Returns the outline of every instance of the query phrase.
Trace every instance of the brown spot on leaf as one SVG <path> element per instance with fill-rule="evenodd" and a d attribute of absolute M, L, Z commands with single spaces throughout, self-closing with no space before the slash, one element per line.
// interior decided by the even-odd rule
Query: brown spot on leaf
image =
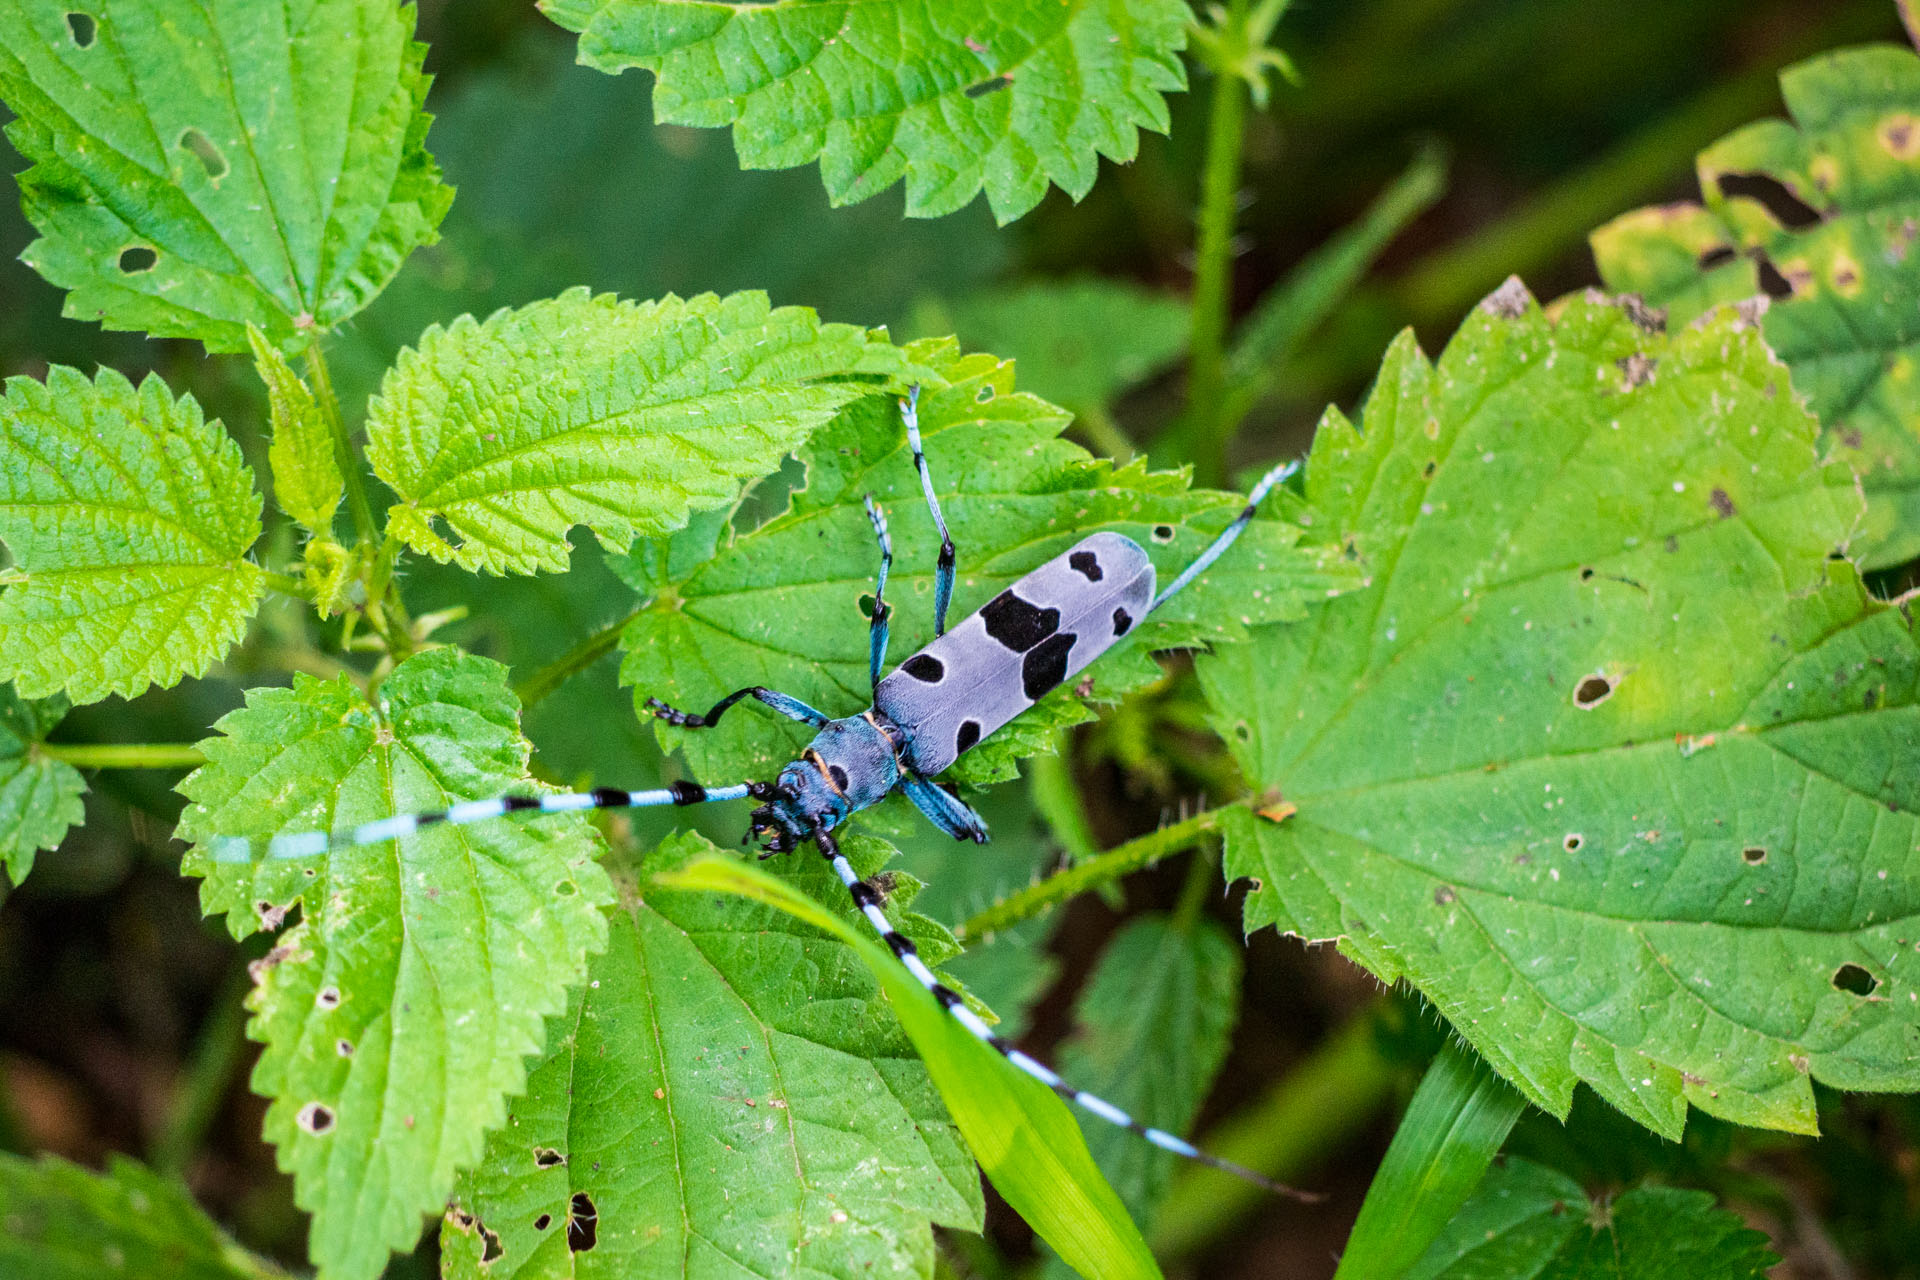
<path fill-rule="evenodd" d="M 1876 130 L 1878 140 L 1888 153 L 1898 160 L 1911 161 L 1920 156 L 1920 121 L 1912 114 L 1905 112 L 1896 112 L 1883 119 Z"/>
<path fill-rule="evenodd" d="M 1710 497 L 1710 504 L 1719 517 L 1723 519 L 1730 518 L 1736 514 L 1736 508 L 1730 496 L 1724 488 L 1716 487 L 1711 490 Z"/>
<path fill-rule="evenodd" d="M 1485 298 L 1480 305 L 1488 313 L 1501 319 L 1517 319 L 1525 314 L 1534 301 L 1528 289 L 1518 276 L 1510 276 L 1499 287 Z"/>
<path fill-rule="evenodd" d="M 1433 896 L 1435 903 L 1443 906 L 1453 904 L 1457 899 L 1457 894 L 1451 887 L 1443 885 L 1435 889 Z"/>
<path fill-rule="evenodd" d="M 1636 351 L 1615 361 L 1622 374 L 1622 389 L 1629 391 L 1651 382 L 1658 362 L 1644 353 Z"/>
<path fill-rule="evenodd" d="M 1664 333 L 1667 323 L 1667 311 L 1663 308 L 1650 307 L 1638 294 L 1627 293 L 1621 296 L 1619 302 L 1629 321 L 1642 331 L 1649 334 Z"/>

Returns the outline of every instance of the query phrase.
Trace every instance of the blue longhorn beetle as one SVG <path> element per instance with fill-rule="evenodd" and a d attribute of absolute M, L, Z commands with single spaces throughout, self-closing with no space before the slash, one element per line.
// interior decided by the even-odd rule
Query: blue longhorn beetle
<path fill-rule="evenodd" d="M 471 823 L 512 814 L 676 805 L 754 797 L 751 837 L 762 837 L 763 858 L 814 841 L 861 911 L 898 959 L 960 1024 L 1017 1068 L 1089 1112 L 1168 1150 L 1286 1194 L 1294 1191 L 1133 1118 L 1121 1108 L 1066 1083 L 1052 1070 L 1001 1038 L 934 974 L 884 914 L 878 892 L 858 877 L 831 833 L 851 816 L 899 790 L 937 827 L 958 839 L 986 843 L 988 827 L 969 806 L 931 780 L 965 752 L 1085 667 L 1217 560 L 1241 534 L 1268 493 L 1299 468 L 1296 460 L 1275 467 L 1256 483 L 1243 510 L 1187 568 L 1156 596 L 1154 566 L 1140 545 L 1119 533 L 1098 532 L 1027 574 L 949 631 L 946 618 L 956 578 L 956 551 L 944 519 L 921 444 L 916 387 L 899 403 L 915 467 L 941 543 L 934 580 L 935 639 L 883 678 L 891 612 L 884 596 L 892 555 L 886 519 L 869 495 L 865 502 L 881 554 L 870 624 L 871 707 L 838 720 L 789 695 L 758 685 L 732 692 L 703 713 L 682 712 L 653 697 L 646 705 L 657 718 L 684 728 L 712 728 L 732 706 L 750 698 L 819 732 L 775 780 L 709 788 L 687 780 L 646 792 L 600 787 L 589 792 L 500 797 L 457 804 L 443 811 L 384 818 L 341 832 L 286 833 L 271 838 L 268 857 L 299 857 L 395 839 L 439 823 Z M 215 856 L 242 861 L 250 855 L 250 839 L 223 840 Z"/>

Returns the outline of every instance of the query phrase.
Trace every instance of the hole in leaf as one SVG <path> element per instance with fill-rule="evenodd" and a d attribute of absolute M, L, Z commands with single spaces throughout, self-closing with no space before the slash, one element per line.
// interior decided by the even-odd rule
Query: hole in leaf
<path fill-rule="evenodd" d="M 480 1229 L 484 1244 L 483 1248 L 482 1265 L 490 1264 L 504 1256 L 504 1250 L 498 1233 L 482 1225 Z"/>
<path fill-rule="evenodd" d="M 1821 218 L 1819 213 L 1793 193 L 1784 183 L 1769 175 L 1758 173 L 1722 173 L 1717 181 L 1723 194 L 1729 197 L 1747 197 L 1760 203 L 1778 223 L 1789 229 L 1802 229 L 1819 223 Z"/>
<path fill-rule="evenodd" d="M 976 403 L 985 403 L 991 401 L 995 396 L 996 392 L 994 387 L 990 385 L 983 385 L 976 393 Z"/>
<path fill-rule="evenodd" d="M 1698 267 L 1703 270 L 1709 270 L 1734 260 L 1738 255 L 1730 245 L 1715 245 L 1702 252 L 1697 259 Z"/>
<path fill-rule="evenodd" d="M 549 1148 L 534 1148 L 535 1163 L 538 1168 L 546 1169 L 566 1164 L 566 1157 L 557 1150 Z"/>
<path fill-rule="evenodd" d="M 1582 680 L 1575 690 L 1574 699 L 1576 706 L 1582 709 L 1591 709 L 1608 699 L 1614 693 L 1615 685 L 1609 678 L 1603 675 L 1593 675 Z"/>
<path fill-rule="evenodd" d="M 74 43 L 78 48 L 85 49 L 93 45 L 97 35 L 97 21 L 87 13 L 75 11 L 66 14 L 66 23 Z"/>
<path fill-rule="evenodd" d="M 1237 738 L 1243 742 L 1249 742 L 1251 739 L 1251 733 L 1249 725 L 1243 721 L 1235 725 L 1234 731 Z"/>
<path fill-rule="evenodd" d="M 318 1007 L 325 1009 L 333 1009 L 340 1005 L 342 997 L 337 987 L 328 986 L 321 989 L 316 996 L 316 1003 Z"/>
<path fill-rule="evenodd" d="M 1742 850 L 1742 859 L 1747 865 L 1756 866 L 1764 864 L 1767 860 L 1768 852 L 1766 848 L 1759 846 L 1748 846 Z"/>
<path fill-rule="evenodd" d="M 139 274 L 152 270 L 157 263 L 157 252 L 150 247 L 140 246 L 133 246 L 122 250 L 116 263 L 123 274 Z"/>
<path fill-rule="evenodd" d="M 1760 254 L 1755 257 L 1758 281 L 1763 291 L 1770 299 L 1781 299 L 1792 297 L 1794 287 L 1765 254 Z"/>
<path fill-rule="evenodd" d="M 350 1058 L 354 1051 L 354 1047 L 351 1041 L 343 1038 L 338 1040 L 336 1044 L 336 1050 L 339 1057 L 344 1058 Z"/>
<path fill-rule="evenodd" d="M 563 897 L 571 896 L 577 892 L 576 886 L 570 881 L 561 881 L 556 884 L 555 889 L 556 894 Z"/>
<path fill-rule="evenodd" d="M 229 172 L 229 165 L 220 149 L 200 129 L 189 127 L 179 137 L 178 144 L 181 148 L 190 151 L 200 162 L 208 177 L 216 182 Z"/>
<path fill-rule="evenodd" d="M 544 1231 L 551 1225 L 552 1219 L 551 1215 L 546 1213 L 542 1213 L 534 1220 L 533 1224 L 535 1231 Z"/>
<path fill-rule="evenodd" d="M 1583 566 L 1579 571 L 1579 579 L 1583 582 L 1591 580 L 1595 575 L 1595 570 L 1590 566 Z"/>
<path fill-rule="evenodd" d="M 1155 543 L 1167 543 L 1172 541 L 1174 536 L 1174 530 L 1172 526 L 1165 524 L 1155 525 L 1151 535 Z"/>
<path fill-rule="evenodd" d="M 576 1253 L 593 1250 L 597 1240 L 597 1211 L 593 1201 L 587 1193 L 581 1192 L 575 1194 L 570 1201 L 567 1224 L 567 1238 L 569 1250 Z"/>
<path fill-rule="evenodd" d="M 1840 966 L 1835 972 L 1832 979 L 1832 985 L 1838 990 L 1863 997 L 1871 995 L 1879 985 L 1879 980 L 1863 967 L 1857 964 L 1849 962 Z"/>
<path fill-rule="evenodd" d="M 857 605 L 861 617 L 870 621 L 873 616 L 875 597 L 867 592 L 858 596 Z"/>
<path fill-rule="evenodd" d="M 1584 846 L 1584 837 L 1579 833 L 1569 833 L 1564 837 L 1563 846 L 1568 853 L 1577 852 Z"/>
<path fill-rule="evenodd" d="M 296 1122 L 301 1129 L 316 1136 L 327 1133 L 333 1126 L 335 1117 L 330 1108 L 317 1101 L 305 1105 L 297 1115 Z"/>

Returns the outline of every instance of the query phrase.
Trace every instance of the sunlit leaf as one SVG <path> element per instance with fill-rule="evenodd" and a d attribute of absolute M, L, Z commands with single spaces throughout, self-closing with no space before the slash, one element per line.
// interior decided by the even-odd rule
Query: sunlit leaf
<path fill-rule="evenodd" d="M 43 384 L 26 376 L 9 379 L 0 398 L 0 535 L 15 560 L 0 598 L 0 674 L 30 698 L 62 692 L 78 704 L 115 693 L 129 696 L 205 672 L 243 633 L 263 588 L 262 572 L 244 557 L 260 533 L 261 501 L 237 446 L 191 397 L 174 398 L 156 375 L 137 388 L 110 369 L 90 381 L 73 369 L 54 367 Z"/>
<path fill-rule="evenodd" d="M 515 703 L 498 664 L 451 649 L 434 649 L 396 667 L 371 705 L 349 682 L 296 675 L 291 689 L 259 688 L 201 746 L 210 762 L 179 785 L 191 801 L 177 832 L 194 843 L 183 869 L 201 878 L 204 910 L 224 914 L 235 937 L 277 928 L 296 907 L 301 917 L 256 967 L 249 1034 L 266 1045 L 251 1084 L 272 1100 L 265 1124 L 282 1168 L 294 1174 L 296 1201 L 313 1215 L 309 1252 L 328 1276 L 373 1277 L 382 1272 L 389 1250 L 411 1246 L 423 1215 L 443 1205 L 456 1173 L 480 1156 L 483 1133 L 506 1117 L 506 1100 L 526 1085 L 526 1057 L 545 1045 L 544 1018 L 560 1012 L 605 938 L 610 885 L 594 858 L 600 842 L 579 815 L 430 827 L 396 841 L 305 856 L 264 858 L 265 838 L 281 832 L 322 831 L 529 787 Z M 233 852 L 238 837 L 252 837 L 250 852 Z"/>
<path fill-rule="evenodd" d="M 550 1023 L 548 1052 L 475 1169 L 461 1180 L 442 1237 L 449 1275 L 511 1277 L 810 1275 L 929 1276 L 934 1255 L 930 1222 L 978 1231 L 982 1212 L 978 1173 L 874 978 L 843 942 L 768 906 L 730 895 L 660 889 L 644 881 L 611 912 L 611 939 L 565 1016 Z M 717 849 L 698 835 L 672 836 L 645 859 L 641 874 L 668 872 Z M 790 868 L 811 893 L 846 897 L 822 859 L 807 857 Z M 853 840 L 846 851 L 864 873 L 878 872 L 892 851 L 877 841 Z M 902 920 L 932 957 L 941 954 L 929 921 Z M 591 1213 L 594 1246 L 584 1251 L 582 1231 L 567 1224 Z M 895 889 L 889 905 L 903 908 L 912 894 Z"/>
<path fill-rule="evenodd" d="M 1160 1275 L 1157 1265 L 1114 1192 L 1094 1164 L 1070 1112 L 1054 1093 L 1014 1068 L 958 1024 L 888 953 L 851 925 L 783 883 L 741 863 L 711 859 L 660 879 L 674 887 L 737 894 L 765 902 L 844 940 L 880 980 L 896 1017 L 913 1043 L 980 1166 L 1006 1201 L 1073 1267 L 1091 1280 L 1126 1280 Z"/>
<path fill-rule="evenodd" d="M 520 573 L 567 568 L 568 529 L 586 523 L 607 545 L 625 548 L 638 535 L 664 535 L 684 524 L 692 511 L 731 500 L 743 479 L 775 470 L 782 455 L 872 386 L 850 375 L 900 375 L 906 364 L 882 333 L 845 325 L 823 325 L 805 308 L 771 308 L 763 293 L 635 303 L 576 289 L 550 300 L 429 330 L 390 372 L 369 412 L 369 455 L 376 471 L 403 500 L 389 515 L 413 549 L 466 568 Z"/>
<path fill-rule="evenodd" d="M 654 113 L 658 122 L 731 128 L 740 163 L 745 168 L 786 168 L 817 161 L 835 204 L 859 202 L 905 177 L 909 216 L 936 216 L 959 209 L 984 188 L 997 219 L 1009 222 L 1037 204 L 1052 182 L 1078 199 L 1092 186 L 1099 157 L 1132 160 L 1140 127 L 1167 130 L 1165 93 L 1185 87 L 1178 51 L 1184 46 L 1190 10 L 1175 0 L 981 0 L 878 0 L 856 5 L 823 5 L 796 0 L 749 6 L 685 0 L 543 0 L 542 9 L 561 26 L 580 34 L 580 61 L 610 74 L 637 66 L 655 73 Z"/>
<path fill-rule="evenodd" d="M 1762 328 L 1826 430 L 1826 445 L 1863 475 L 1869 499 L 1869 524 L 1857 549 L 1870 569 L 1920 556 L 1920 307 L 1920 253 L 1912 252 L 1920 229 L 1920 59 L 1910 50 L 1878 45 L 1827 54 L 1789 68 L 1781 77 L 1782 93 L 1794 123 L 1772 119 L 1747 126 L 1700 153 L 1698 167 L 1704 203 L 1651 207 L 1624 216 L 1593 234 L 1594 253 L 1609 287 L 1640 292 L 1678 327 L 1717 302 L 1773 294 Z"/>
<path fill-rule="evenodd" d="M 1869 601 L 1842 548 L 1860 509 L 1847 469 L 1815 463 L 1816 428 L 1755 331 L 1729 310 L 1673 336 L 1649 329 L 1638 306 L 1572 298 L 1551 324 L 1514 281 L 1477 309 L 1433 365 L 1406 335 L 1388 354 L 1358 430 L 1330 412 L 1307 470 L 1314 519 L 1344 537 L 1374 585 L 1200 662 L 1220 730 L 1281 820 L 1243 814 L 1229 830 L 1228 867 L 1254 880 L 1246 923 L 1330 939 L 1383 979 L 1408 979 L 1532 1102 L 1564 1116 L 1577 1081 L 1660 1134 L 1678 1136 L 1689 1104 L 1741 1123 L 1810 1132 L 1813 1079 L 1856 1090 L 1920 1087 L 1920 939 L 1914 782 L 1895 762 L 1920 751 L 1920 654 L 1904 614 Z"/>
<path fill-rule="evenodd" d="M 17 116 L 6 133 L 32 167 L 19 175 L 25 210 L 42 236 L 23 255 L 49 281 L 70 291 L 64 314 L 159 336 L 198 338 L 214 351 L 245 351 L 250 323 L 280 346 L 348 319 L 376 294 L 415 247 L 430 240 L 452 197 L 424 148 L 425 47 L 410 40 L 414 10 L 385 0 L 315 0 L 295 7 L 273 0 L 213 0 L 191 5 L 153 5 L 131 0 L 7 0 L 0 4 L 0 96 Z"/>
<path fill-rule="evenodd" d="M 324 536 L 330 531 L 332 518 L 343 496 L 343 480 L 331 431 L 316 398 L 280 352 L 272 346 L 256 328 L 247 329 L 256 368 L 267 388 L 271 428 L 269 455 L 277 504 L 311 533 Z"/>

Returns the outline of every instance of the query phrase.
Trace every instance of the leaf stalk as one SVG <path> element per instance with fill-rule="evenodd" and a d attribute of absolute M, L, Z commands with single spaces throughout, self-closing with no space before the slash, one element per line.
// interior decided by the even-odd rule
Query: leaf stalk
<path fill-rule="evenodd" d="M 77 768 L 164 769 L 196 768 L 205 763 L 205 758 L 197 746 L 190 744 L 43 743 L 35 744 L 34 750 L 48 758 L 66 763 Z"/>

